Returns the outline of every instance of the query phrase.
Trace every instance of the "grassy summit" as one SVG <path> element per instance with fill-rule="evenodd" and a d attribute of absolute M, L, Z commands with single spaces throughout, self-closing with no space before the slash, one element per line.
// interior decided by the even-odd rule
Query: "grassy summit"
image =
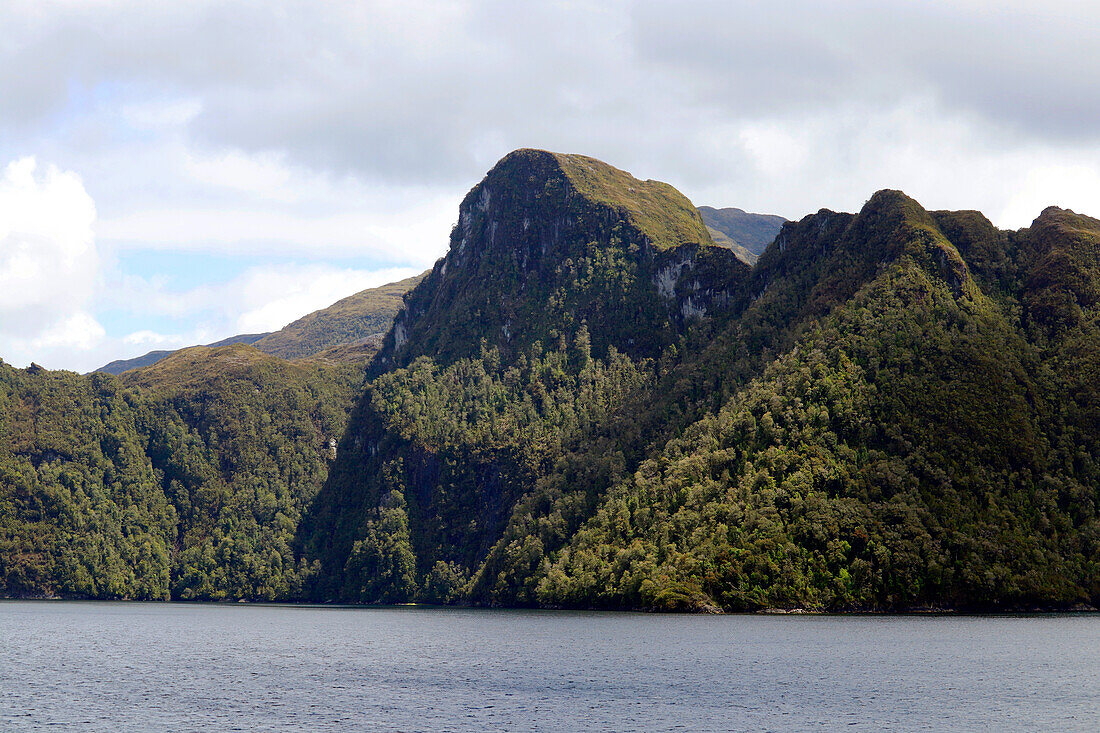
<path fill-rule="evenodd" d="M 628 173 L 591 157 L 574 154 L 548 153 L 544 151 L 520 150 L 511 155 L 551 155 L 579 195 L 622 213 L 628 221 L 646 235 L 657 250 L 665 250 L 686 244 L 713 244 L 712 239 L 699 213 L 691 202 L 670 184 L 652 180 L 641 181 Z"/>
<path fill-rule="evenodd" d="M 522 148 L 502 158 L 463 199 L 447 255 L 410 294 L 380 352 L 379 365 L 383 368 L 406 364 L 420 354 L 432 354 L 441 360 L 478 354 L 483 340 L 511 355 L 533 343 L 568 338 L 587 322 L 594 353 L 603 354 L 611 347 L 631 354 L 655 356 L 690 324 L 725 306 L 735 282 L 749 271 L 728 249 L 715 245 L 693 204 L 669 184 L 637 179 L 623 171 L 589 157 Z"/>

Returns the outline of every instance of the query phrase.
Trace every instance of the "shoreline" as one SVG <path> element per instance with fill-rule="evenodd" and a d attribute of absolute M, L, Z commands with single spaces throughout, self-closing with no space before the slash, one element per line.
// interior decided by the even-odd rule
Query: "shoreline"
<path fill-rule="evenodd" d="M 772 617 L 795 616 L 863 617 L 882 616 L 1020 617 L 1062 615 L 1100 615 L 1100 608 L 1082 602 L 1066 606 L 1003 608 L 970 608 L 966 609 L 929 607 L 891 610 L 816 610 L 797 607 L 750 610 L 659 610 L 636 608 L 577 608 L 456 604 L 405 603 L 387 604 L 352 604 L 331 602 L 224 600 L 192 600 L 118 599 L 29 596 L 25 597 L 0 597 L 0 604 L 22 602 L 50 604 L 111 604 L 216 607 L 260 607 L 365 610 L 453 610 L 567 613 L 630 614 L 673 616 L 753 616 Z"/>

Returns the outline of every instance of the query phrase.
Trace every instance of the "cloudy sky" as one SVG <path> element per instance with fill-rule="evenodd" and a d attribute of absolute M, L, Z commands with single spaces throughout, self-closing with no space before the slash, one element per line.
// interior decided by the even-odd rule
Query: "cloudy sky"
<path fill-rule="evenodd" d="M 856 210 L 877 188 L 902 188 L 930 208 L 978 208 L 1002 227 L 1024 227 L 1049 203 L 1100 216 L 1100 11 L 1093 2 L 859 1 L 800 2 L 396 1 L 391 2 L 0 0 L 0 359 L 86 371 L 112 359 L 275 328 L 355 291 L 419 272 L 443 254 L 460 198 L 502 154 L 521 146 L 592 154 L 642 177 L 670 181 L 696 202 L 799 217 L 819 209 Z"/>

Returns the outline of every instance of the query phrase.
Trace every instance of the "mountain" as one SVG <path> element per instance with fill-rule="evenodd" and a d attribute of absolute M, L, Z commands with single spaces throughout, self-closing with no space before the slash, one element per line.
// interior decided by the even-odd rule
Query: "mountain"
<path fill-rule="evenodd" d="M 715 246 L 695 207 L 671 185 L 639 179 L 590 157 L 520 149 L 503 158 L 462 201 L 449 252 L 410 294 L 383 343 L 377 365 L 382 368 L 404 365 L 426 353 L 446 360 L 477 355 L 485 342 L 511 355 L 536 341 L 549 344 L 587 324 L 594 352 L 603 355 L 611 347 L 635 355 L 657 356 L 688 323 L 724 306 L 735 286 L 750 270 L 725 248 Z"/>
<path fill-rule="evenodd" d="M 702 205 L 698 210 L 716 243 L 728 247 L 737 253 L 738 257 L 750 265 L 754 265 L 757 259 L 774 239 L 787 220 L 780 216 L 750 213 L 738 208 L 726 208 L 718 209 Z"/>
<path fill-rule="evenodd" d="M 423 278 L 424 274 L 404 280 L 365 290 L 343 299 L 326 308 L 310 313 L 276 332 L 234 336 L 206 346 L 215 347 L 236 344 L 251 344 L 264 353 L 289 359 L 309 357 L 330 350 L 327 358 L 331 359 L 347 351 L 334 348 L 351 345 L 361 347 L 372 345 L 376 349 L 401 305 L 403 296 Z M 96 370 L 117 375 L 129 370 L 153 365 L 177 351 L 172 350 L 157 350 L 132 359 L 114 361 Z"/>
<path fill-rule="evenodd" d="M 543 325 L 500 329 L 495 319 L 583 294 L 582 280 L 564 284 L 552 300 L 523 276 L 532 251 L 515 229 L 499 240 L 504 211 L 476 220 L 467 206 L 500 197 L 526 231 L 560 231 L 582 193 L 571 192 L 550 208 L 531 195 L 543 180 L 561 181 L 555 157 L 518 170 L 507 158 L 465 202 L 449 255 L 426 282 L 451 273 L 461 294 L 478 287 L 464 272 L 516 250 L 519 275 L 500 300 L 477 289 L 483 310 L 471 319 L 453 320 L 454 299 L 444 287 L 413 293 L 387 341 L 325 487 L 303 523 L 304 548 L 322 567 L 310 594 L 356 602 L 425 600 L 513 605 L 749 611 L 772 606 L 829 609 L 1063 607 L 1100 600 L 1097 558 L 1098 374 L 1098 222 L 1052 208 L 1021 232 L 999 232 L 977 212 L 929 212 L 899 191 L 877 192 L 857 215 L 822 211 L 784 226 L 752 271 L 723 286 L 721 304 L 689 329 L 671 319 L 655 350 L 637 349 L 637 310 L 606 311 L 548 343 Z M 600 232 L 627 230 L 634 223 L 619 209 L 597 216 L 587 239 L 614 251 L 615 241 Z M 640 245 L 621 258 L 641 272 L 647 251 Z M 534 266 L 559 278 L 565 267 Z M 574 260 L 574 252 L 563 247 L 555 261 Z M 639 185 L 620 179 L 623 196 Z M 445 340 L 457 332 L 461 349 Z"/>
<path fill-rule="evenodd" d="M 1100 221 L 1052 206 L 1019 232 L 999 230 L 977 211 L 929 211 L 900 191 L 878 191 L 857 213 L 819 212 L 783 226 L 751 268 L 715 240 L 690 202 L 667 184 L 640 180 L 591 158 L 522 149 L 502 159 L 462 202 L 447 255 L 409 292 L 375 355 L 372 345 L 343 344 L 291 361 L 245 345 L 190 349 L 119 377 L 0 367 L 0 595 L 449 603 L 515 606 L 713 611 L 783 608 L 840 611 L 1070 609 L 1100 603 Z"/>
<path fill-rule="evenodd" d="M 326 490 L 303 534 L 330 576 L 322 582 L 349 584 L 342 576 L 360 522 L 387 493 L 391 478 L 399 484 L 416 483 L 422 493 L 410 510 L 433 524 L 416 526 L 416 541 L 431 558 L 468 566 L 498 533 L 538 462 L 551 456 L 512 444 L 547 401 L 594 399 L 597 404 L 573 405 L 570 411 L 603 412 L 621 399 L 623 381 L 645 378 L 634 360 L 648 364 L 689 330 L 700 327 L 724 310 L 751 270 L 727 249 L 714 245 L 692 204 L 668 184 L 641 180 L 592 158 L 522 149 L 503 158 L 462 201 L 449 252 L 407 298 L 373 365 L 375 372 L 410 366 L 380 377 L 360 402 Z M 483 448 L 459 442 L 451 455 L 435 457 L 435 440 L 425 454 L 420 437 L 391 434 L 397 405 L 429 400 L 416 409 L 430 431 L 481 431 L 481 421 L 500 409 L 504 457 L 485 463 L 476 455 Z M 456 536 L 453 527 L 428 519 L 440 513 L 471 525 L 470 533 Z M 456 384 L 495 394 L 492 406 L 470 400 Z M 524 384 L 501 383 L 497 367 L 522 362 L 512 379 Z M 416 395 L 406 395 L 407 378 L 417 383 Z M 572 370 L 588 367 L 583 386 Z M 568 424 L 586 417 L 560 415 Z M 351 599 L 366 599 L 369 594 L 348 592 Z"/>

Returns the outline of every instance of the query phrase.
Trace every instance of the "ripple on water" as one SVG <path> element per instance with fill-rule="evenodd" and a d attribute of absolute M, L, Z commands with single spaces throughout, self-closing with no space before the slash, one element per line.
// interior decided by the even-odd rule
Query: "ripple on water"
<path fill-rule="evenodd" d="M 406 608 L 359 609 L 234 605 L 2 602 L 0 606 L 0 729 L 100 731 L 191 730 L 506 730 L 591 731 L 712 730 L 1099 730 L 1100 719 L 1100 616 L 987 617 L 689 616 Z"/>

